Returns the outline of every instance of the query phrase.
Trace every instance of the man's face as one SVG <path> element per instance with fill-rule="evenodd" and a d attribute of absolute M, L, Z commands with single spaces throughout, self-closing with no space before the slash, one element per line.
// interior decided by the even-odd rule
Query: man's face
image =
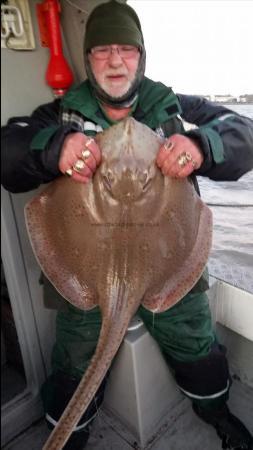
<path fill-rule="evenodd" d="M 94 47 L 89 55 L 89 59 L 94 77 L 101 88 L 109 95 L 114 98 L 119 98 L 126 94 L 134 81 L 140 58 L 140 53 L 136 47 L 126 46 L 111 45 L 109 46 Z M 109 56 L 105 59 L 98 59 L 97 51 L 106 50 Z M 129 47 L 129 54 L 125 57 L 119 55 L 118 48 L 123 49 L 123 55 Z M 110 52 L 108 52 L 108 48 L 110 48 Z M 99 56 L 100 58 L 101 52 Z"/>

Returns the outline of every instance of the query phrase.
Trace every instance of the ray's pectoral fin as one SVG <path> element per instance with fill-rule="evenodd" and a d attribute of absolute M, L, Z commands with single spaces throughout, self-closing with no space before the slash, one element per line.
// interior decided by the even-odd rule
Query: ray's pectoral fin
<path fill-rule="evenodd" d="M 182 262 L 182 265 L 178 266 L 177 270 L 168 271 L 168 277 L 164 279 L 164 283 L 152 291 L 147 292 L 143 299 L 142 304 L 146 309 L 156 313 L 162 312 L 172 307 L 186 295 L 190 291 L 200 278 L 206 266 L 212 243 L 212 214 L 209 208 L 204 204 L 202 204 L 199 219 L 198 229 L 196 238 L 191 249 Z"/>
<path fill-rule="evenodd" d="M 85 310 L 89 310 L 97 306 L 97 294 L 94 280 L 96 269 L 95 264 L 90 264 L 89 249 L 87 242 L 89 238 L 87 233 L 81 233 L 86 217 L 86 211 L 82 209 L 82 215 L 78 214 L 81 195 L 77 186 L 76 193 L 77 199 L 76 201 L 77 207 L 73 208 L 73 204 L 70 203 L 71 198 L 76 199 L 72 193 L 73 188 L 64 177 L 56 181 L 43 192 L 31 200 L 25 207 L 25 216 L 28 233 L 34 253 L 42 269 L 46 276 L 61 295 L 72 304 L 78 308 Z M 91 269 L 88 277 L 87 273 L 87 267 Z M 70 205 L 66 208 L 65 204 Z"/>

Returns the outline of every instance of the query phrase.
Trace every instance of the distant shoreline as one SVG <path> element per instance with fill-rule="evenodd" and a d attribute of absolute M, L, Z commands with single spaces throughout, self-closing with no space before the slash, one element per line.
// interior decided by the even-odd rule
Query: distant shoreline
<path fill-rule="evenodd" d="M 246 106 L 253 105 L 253 102 L 227 102 L 215 101 L 211 101 L 214 103 L 225 105 L 235 105 Z"/>

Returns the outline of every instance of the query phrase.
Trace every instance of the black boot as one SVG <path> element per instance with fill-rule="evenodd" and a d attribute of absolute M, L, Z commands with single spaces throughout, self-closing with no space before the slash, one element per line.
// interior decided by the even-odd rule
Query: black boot
<path fill-rule="evenodd" d="M 46 412 L 46 420 L 48 427 L 52 430 L 57 423 L 68 403 L 76 389 L 80 381 L 61 372 L 57 372 L 51 376 L 47 383 L 50 388 L 48 390 L 51 395 L 50 398 L 45 406 Z M 77 425 L 77 429 L 73 431 L 63 448 L 63 450 L 83 450 L 89 438 L 90 430 L 92 423 L 101 404 L 103 399 L 106 380 L 106 376 L 100 386 L 94 398 L 81 418 Z"/>
<path fill-rule="evenodd" d="M 63 448 L 63 450 L 81 450 L 85 449 L 86 444 L 89 438 L 89 431 L 88 426 L 86 430 L 86 428 L 82 430 L 73 432 L 66 443 Z M 49 426 L 50 430 L 54 428 Z"/>
<path fill-rule="evenodd" d="M 87 430 L 83 430 L 85 431 L 79 431 L 73 432 L 66 444 L 64 445 L 63 450 L 83 450 L 85 447 L 89 437 L 89 431 Z"/>
<path fill-rule="evenodd" d="M 211 425 L 215 428 L 218 435 L 222 441 L 222 449 L 235 450 L 253 450 L 253 437 L 247 429 L 238 418 L 231 414 L 226 404 L 221 406 L 219 409 L 212 409 L 202 408 L 197 404 L 193 404 L 193 410 L 202 420 Z"/>

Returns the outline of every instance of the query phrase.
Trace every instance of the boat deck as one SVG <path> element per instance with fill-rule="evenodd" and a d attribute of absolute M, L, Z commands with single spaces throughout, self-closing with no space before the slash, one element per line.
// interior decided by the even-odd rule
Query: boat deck
<path fill-rule="evenodd" d="M 145 446 L 145 450 L 204 450 L 217 450 L 221 449 L 220 441 L 216 434 L 215 430 L 201 421 L 192 411 L 190 401 L 182 396 L 181 400 L 166 417 L 163 427 L 159 430 L 151 442 Z M 86 447 L 87 450 L 122 450 L 141 449 L 135 441 L 133 436 L 108 413 L 102 409 L 95 420 L 90 437 Z M 241 418 L 241 419 L 253 434 L 253 389 L 244 384 L 238 380 L 234 380 L 231 390 L 229 405 L 234 414 Z M 5 450 L 41 450 L 49 433 L 43 419 L 42 419 L 2 448 Z"/>
<path fill-rule="evenodd" d="M 192 411 L 191 402 L 180 393 L 175 395 L 176 386 L 174 380 L 170 385 L 170 390 L 162 391 L 164 396 L 157 397 L 157 404 L 152 400 L 153 407 L 151 417 L 155 417 L 156 406 L 161 405 L 165 395 L 170 401 L 169 406 L 155 430 L 147 433 L 149 441 L 141 447 L 138 438 L 105 407 L 112 406 L 112 397 L 120 407 L 130 398 L 135 400 L 129 403 L 127 411 L 131 411 L 131 423 L 135 425 L 149 412 L 150 402 L 145 402 L 146 397 L 138 398 L 137 391 L 131 396 L 129 390 L 118 391 L 114 388 L 121 379 L 120 387 L 125 386 L 124 379 L 125 375 L 129 383 L 131 374 L 142 368 L 138 375 L 141 382 L 145 385 L 146 373 L 149 373 L 148 364 L 151 358 L 152 367 L 160 367 L 154 379 L 149 380 L 148 386 L 154 386 L 163 370 L 162 361 L 157 360 L 153 350 L 154 343 L 149 342 L 151 338 L 139 322 L 139 318 L 134 318 L 131 323 L 123 345 L 117 357 L 117 362 L 111 372 L 106 391 L 104 406 L 98 413 L 93 425 L 90 438 L 85 449 L 90 450 L 195 450 L 221 450 L 221 443 L 214 429 L 200 420 Z M 226 296 L 219 284 L 213 283 L 209 293 L 209 297 L 216 326 L 216 332 L 219 339 L 226 347 L 230 370 L 233 381 L 230 393 L 229 405 L 232 412 L 239 417 L 253 435 L 253 345 L 251 319 L 252 315 L 252 294 L 248 294 L 233 287 L 237 302 L 240 306 L 234 311 L 231 305 L 233 298 L 230 287 L 227 285 Z M 41 419 L 2 447 L 3 450 L 41 450 L 48 437 L 49 432 L 43 419 Z M 131 349 L 136 358 L 128 359 L 126 349 Z M 138 361 L 139 366 L 134 366 L 129 372 L 129 366 L 133 360 Z M 148 431 L 155 421 L 149 421 Z M 219 309 L 215 302 L 218 297 Z M 9 380 L 12 386 L 17 383 Z M 145 395 L 149 390 L 146 384 Z M 137 408 L 139 416 L 133 408 Z M 239 323 L 243 317 L 243 324 Z M 130 418 L 128 412 L 126 419 Z M 124 378 L 120 379 L 123 372 Z M 165 372 L 165 376 L 170 375 Z M 142 409 L 140 407 L 140 398 Z"/>

